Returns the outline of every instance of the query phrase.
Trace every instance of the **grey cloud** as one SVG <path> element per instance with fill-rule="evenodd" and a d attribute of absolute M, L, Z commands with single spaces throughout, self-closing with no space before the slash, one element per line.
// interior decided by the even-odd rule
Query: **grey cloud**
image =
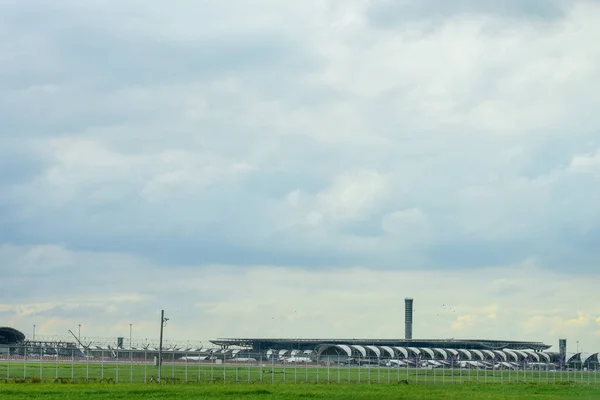
<path fill-rule="evenodd" d="M 442 265 L 446 267 L 463 268 L 469 269 L 483 266 L 496 265 L 505 265 L 517 263 L 529 257 L 532 250 L 524 243 L 516 241 L 507 243 L 503 243 L 498 241 L 488 241 L 472 238 L 461 242 L 451 241 L 434 245 L 428 252 L 433 264 Z"/>
<path fill-rule="evenodd" d="M 117 18 L 118 22 L 95 18 L 90 13 L 98 4 L 88 10 L 66 3 L 40 4 L 37 12 L 24 7 L 8 6 L 6 10 L 7 29 L 11 34 L 0 46 L 0 51 L 8 55 L 0 81 L 4 89 L 0 95 L 0 115 L 6 128 L 0 134 L 45 136 L 78 133 L 93 126 L 106 127 L 128 124 L 141 117 L 150 118 L 167 115 L 182 104 L 169 104 L 169 99 L 148 102 L 148 98 L 131 98 L 129 104 L 114 101 L 126 90 L 139 90 L 143 96 L 149 95 L 146 88 L 158 89 L 178 85 L 185 88 L 220 79 L 236 78 L 262 92 L 264 97 L 277 98 L 291 91 L 289 82 L 297 74 L 318 67 L 317 59 L 304 44 L 299 36 L 252 30 L 240 33 L 232 29 L 231 33 L 206 30 L 192 40 L 129 31 L 125 28 L 142 17 L 131 10 Z M 218 97 L 211 97 L 207 104 L 209 110 L 223 107 Z"/>
<path fill-rule="evenodd" d="M 3 141 L 2 149 L 0 147 L 0 187 L 4 186 L 7 188 L 16 184 L 22 184 L 30 181 L 43 172 L 52 162 L 51 158 L 34 143 L 30 141 L 17 139 L 8 139 Z M 0 194 L 0 206 L 2 205 L 4 196 Z"/>
<path fill-rule="evenodd" d="M 97 125 L 116 125 L 132 120 L 131 106 L 120 109 L 107 104 L 118 88 L 143 86 L 159 82 L 163 85 L 207 81 L 220 77 L 244 74 L 253 74 L 251 80 L 263 90 L 272 86 L 274 91 L 273 79 L 286 80 L 286 74 L 293 74 L 294 65 L 306 65 L 305 58 L 299 54 L 297 46 L 279 38 L 220 38 L 185 46 L 177 44 L 150 43 L 143 41 L 128 43 L 125 39 L 104 35 L 96 37 L 89 35 L 72 35 L 54 38 L 63 48 L 56 57 L 67 60 L 63 65 L 64 73 L 51 77 L 23 76 L 7 76 L 6 80 L 23 82 L 21 88 L 5 92 L 0 99 L 3 110 L 0 115 L 6 123 L 7 131 L 16 134 L 33 133 L 42 134 L 76 132 L 86 127 Z M 28 91 L 30 86 L 49 83 L 57 87 L 50 93 Z M 220 107 L 215 98 L 209 106 Z M 160 110 L 146 110 L 150 113 L 165 113 Z"/>
<path fill-rule="evenodd" d="M 99 223 L 97 218 L 90 218 L 80 213 L 59 213 L 53 220 L 41 219 L 27 223 L 21 222 L 4 225 L 11 231 L 0 236 L 1 240 L 23 245 L 38 243 L 69 243 L 69 248 L 101 252 L 120 252 L 138 254 L 164 266 L 176 264 L 190 266 L 216 264 L 243 265 L 332 266 L 352 265 L 358 260 L 352 253 L 337 250 L 328 246 L 310 248 L 297 243 L 298 238 L 297 233 L 280 234 L 275 236 L 260 234 L 263 239 L 258 240 L 251 235 L 253 225 L 259 231 L 264 231 L 260 219 L 235 218 L 236 204 L 215 213 L 213 222 L 199 224 L 197 228 L 187 229 L 180 224 L 164 219 L 142 222 L 157 213 L 169 213 L 174 209 L 160 207 L 148 213 L 132 215 L 133 211 L 128 212 L 128 217 L 124 220 L 115 213 L 105 214 L 108 218 Z M 256 213 L 252 208 L 243 208 L 238 213 Z M 129 229 L 123 225 L 133 224 Z M 212 207 L 213 214 L 218 211 Z M 133 223 L 134 218 L 140 223 Z"/>
<path fill-rule="evenodd" d="M 318 173 L 323 170 L 333 171 L 343 165 L 344 156 L 333 164 L 330 159 L 333 153 L 323 152 L 315 158 L 307 147 L 296 155 L 284 146 L 279 151 L 290 155 L 289 162 L 280 164 L 278 168 L 252 172 L 239 181 L 217 183 L 177 198 L 174 193 L 168 194 L 164 201 L 154 204 L 141 197 L 139 182 L 100 180 L 81 192 L 82 196 L 60 206 L 34 206 L 25 218 L 21 212 L 22 204 L 14 204 L 3 213 L 5 230 L 1 232 L 2 240 L 22 244 L 49 243 L 67 243 L 72 249 L 132 253 L 139 254 L 166 265 L 170 263 L 192 265 L 217 263 L 239 265 L 301 265 L 308 267 L 353 265 L 367 263 L 375 268 L 390 265 L 406 265 L 415 257 L 404 249 L 386 248 L 387 235 L 382 231 L 382 216 L 387 213 L 418 206 L 432 219 L 434 233 L 432 243 L 410 250 L 422 252 L 425 260 L 414 266 L 430 268 L 473 268 L 483 265 L 500 265 L 513 263 L 528 257 L 539 256 L 548 267 L 558 268 L 566 261 L 560 253 L 546 249 L 544 243 L 560 242 L 562 236 L 548 236 L 547 232 L 565 231 L 565 224 L 572 220 L 575 225 L 595 207 L 595 199 L 575 197 L 566 204 L 580 204 L 577 219 L 547 200 L 536 199 L 506 208 L 502 201 L 517 202 L 520 193 L 503 193 L 502 187 L 490 182 L 487 186 L 491 198 L 471 197 L 465 210 L 458 205 L 465 200 L 456 194 L 472 181 L 477 181 L 480 172 L 473 174 L 483 161 L 458 152 L 446 161 L 453 164 L 462 159 L 462 167 L 453 170 L 453 181 L 440 184 L 435 177 L 434 163 L 416 173 L 417 179 L 409 192 L 399 195 L 392 180 L 392 188 L 398 195 L 386 201 L 371 214 L 361 219 L 341 223 L 330 231 L 328 239 L 319 243 L 310 239 L 312 233 L 289 221 L 291 210 L 281 203 L 287 193 L 299 188 L 311 197 L 326 189 L 332 180 Z M 587 267 L 597 248 L 594 241 L 570 240 L 564 245 L 575 254 L 570 259 L 582 268 Z M 337 240 L 352 240 L 369 237 L 379 242 L 373 250 L 351 249 Z M 116 191 L 116 198 L 92 203 L 89 196 L 104 185 Z M 563 187 L 565 197 L 578 192 L 584 183 L 580 181 Z M 477 235 L 468 232 L 465 227 L 475 222 Z M 549 168 L 550 172 L 562 166 L 561 161 Z M 299 151 L 299 142 L 291 141 L 292 148 Z M 313 161 L 303 169 L 304 157 Z M 524 223 L 530 226 L 525 232 L 519 229 Z M 535 146 L 527 149 L 527 154 L 536 152 Z M 513 173 L 521 174 L 519 164 Z M 588 233 L 581 232 L 579 237 L 586 238 Z M 588 220 L 594 227 L 598 220 Z M 562 185 L 554 183 L 555 191 Z M 565 153 L 560 159 L 568 159 Z"/>
<path fill-rule="evenodd" d="M 128 40 L 103 33 L 81 37 L 70 35 L 56 38 L 62 48 L 62 56 L 72 60 L 73 65 L 68 65 L 69 69 L 80 71 L 81 77 L 91 75 L 97 79 L 96 84 L 111 86 L 115 84 L 141 85 L 150 84 L 159 80 L 164 84 L 176 82 L 183 80 L 208 79 L 218 76 L 248 72 L 274 71 L 296 54 L 292 50 L 298 47 L 280 37 L 265 36 L 243 37 L 209 37 L 201 41 L 186 44 L 153 42 L 142 39 Z"/>
<path fill-rule="evenodd" d="M 506 337 L 556 342 L 556 332 L 550 332 L 547 322 L 572 332 L 565 323 L 576 308 L 586 315 L 593 314 L 593 306 L 585 297 L 572 295 L 572 287 L 585 291 L 594 290 L 594 280 L 569 273 L 558 274 L 534 267 L 526 263 L 474 271 L 376 271 L 365 269 L 307 271 L 293 268 L 236 268 L 218 267 L 167 271 L 134 258 L 96 253 L 83 254 L 58 248 L 51 251 L 71 259 L 71 266 L 100 259 L 99 268 L 104 264 L 121 268 L 124 272 L 82 292 L 71 281 L 61 285 L 59 291 L 44 284 L 44 280 L 30 277 L 30 287 L 41 289 L 41 296 L 3 297 L 0 303 L 0 315 L 12 326 L 27 332 L 35 323 L 37 335 L 61 334 L 82 324 L 82 336 L 116 337 L 128 332 L 129 324 L 133 322 L 133 338 L 157 337 L 156 323 L 160 309 L 165 309 L 170 320 L 166 333 L 169 340 L 184 339 L 196 340 L 227 336 L 264 336 L 315 337 L 352 335 L 356 337 L 395 336 L 402 330 L 394 313 L 377 311 L 380 304 L 401 304 L 404 296 L 411 295 L 417 300 L 415 330 L 422 335 L 433 329 L 443 337 L 455 337 L 466 333 L 452 330 L 453 315 L 435 316 L 444 304 L 451 304 L 459 315 L 472 315 L 477 322 L 469 327 L 469 332 L 480 337 Z M 52 258 L 51 254 L 38 248 L 14 248 L 12 254 L 18 259 L 28 252 Z M 531 316 L 543 316 L 551 321 L 531 321 L 531 326 L 525 326 Z M 580 337 L 591 343 L 598 342 L 590 332 Z M 140 273 L 138 280 L 130 280 L 132 269 Z M 432 282 L 444 282 L 431 292 Z M 338 315 L 337 323 L 331 324 L 331 315 Z M 546 295 L 555 292 L 552 305 Z M 508 288 L 522 289 L 508 293 L 502 291 Z M 7 252 L 0 248 L 0 257 Z M 274 315 L 278 324 L 271 323 Z M 472 297 L 480 299 L 475 305 Z M 86 271 L 90 278 L 94 271 Z M 375 332 L 370 325 L 378 325 Z M 23 266 L 21 260 L 14 265 Z"/>
<path fill-rule="evenodd" d="M 532 179 L 552 173 L 552 171 L 567 168 L 571 162 L 573 155 L 591 152 L 600 147 L 600 143 L 595 132 L 589 132 L 581 133 L 573 132 L 572 134 L 561 136 L 542 137 L 535 140 L 522 152 L 517 153 L 511 161 L 518 165 L 522 175 Z"/>
<path fill-rule="evenodd" d="M 381 219 L 384 215 L 375 215 L 374 217 L 367 220 L 356 221 L 352 221 L 343 225 L 340 229 L 341 233 L 348 235 L 359 237 L 381 237 L 385 235 L 385 231 L 382 227 Z"/>
<path fill-rule="evenodd" d="M 598 254 L 598 249 L 600 245 L 600 230 L 596 222 L 588 221 L 593 227 L 574 226 L 575 222 L 569 225 L 561 227 L 561 234 L 559 239 L 555 234 L 545 243 L 539 245 L 539 257 L 540 263 L 546 266 L 550 269 L 561 270 L 567 270 L 588 275 L 592 275 L 597 272 L 600 259 L 600 254 Z"/>
<path fill-rule="evenodd" d="M 445 19 L 466 14 L 482 14 L 491 16 L 531 20 L 557 20 L 565 15 L 562 2 L 550 0 L 513 0 L 505 1 L 481 0 L 461 0 L 455 1 L 433 0 L 426 0 L 417 2 L 407 1 L 381 0 L 370 1 L 368 12 L 369 20 L 373 25 L 388 27 L 409 22 L 427 21 L 440 22 Z"/>
<path fill-rule="evenodd" d="M 510 283 L 504 283 L 496 286 L 498 287 L 493 290 L 494 297 L 495 296 L 504 296 L 517 295 L 524 292 L 526 289 L 518 285 L 508 282 Z"/>
<path fill-rule="evenodd" d="M 401 330 L 397 319 L 377 310 L 380 304 L 401 304 L 403 296 L 414 295 L 418 299 L 422 334 L 432 330 L 447 338 L 468 332 L 478 336 L 508 335 L 555 342 L 555 332 L 581 336 L 568 322 L 574 308 L 593 315 L 591 303 L 573 290 L 592 291 L 597 282 L 600 194 L 597 119 L 599 58 L 592 39 L 598 36 L 596 3 L 570 3 L 564 14 L 552 14 L 552 3 L 536 18 L 532 3 L 437 2 L 438 15 L 415 9 L 435 4 L 411 5 L 404 17 L 438 26 L 442 19 L 452 17 L 450 29 L 435 29 L 431 36 L 404 34 L 365 25 L 360 2 L 343 2 L 330 14 L 308 2 L 238 2 L 236 9 L 219 2 L 187 2 L 190 8 L 94 0 L 44 3 L 19 15 L 6 13 L 8 5 L 22 8 L 22 2 L 0 2 L 0 51 L 0 276 L 0 313 L 5 323 L 19 328 L 37 325 L 40 332 L 62 332 L 83 322 L 87 335 L 121 336 L 134 321 L 134 335 L 155 335 L 160 308 L 171 315 L 168 336 L 190 339 L 245 334 L 253 336 L 393 335 Z M 426 315 L 450 299 L 476 322 L 468 331 L 454 331 L 450 317 L 439 321 Z M 470 13 L 510 30 L 479 35 L 479 18 L 453 18 Z M 561 19 L 560 28 L 531 24 Z M 297 319 L 289 318 L 290 309 L 299 310 Z M 509 283 L 490 284 L 505 276 Z M 598 342 L 589 331 L 585 340 Z M 340 316 L 332 326 L 330 315 Z"/>
<path fill-rule="evenodd" d="M 37 310 L 32 315 L 43 315 L 47 317 L 73 317 L 89 315 L 90 309 L 105 309 L 113 305 L 127 307 L 132 315 L 145 315 L 154 307 L 159 309 L 161 300 L 168 296 L 172 300 L 180 299 L 182 303 L 187 299 L 194 298 L 198 301 L 211 301 L 218 297 L 218 292 L 209 287 L 204 288 L 201 293 L 189 281 L 196 281 L 215 272 L 213 268 L 205 267 L 197 267 L 192 271 L 177 268 L 165 269 L 152 263 L 104 250 L 97 253 L 70 252 L 59 246 L 22 246 L 2 245 L 0 249 L 0 270 L 4 278 L 2 296 L 0 304 L 32 304 Z M 162 284 L 166 280 L 170 281 L 170 285 Z M 48 309 L 47 303 L 55 304 Z M 178 289 L 173 293 L 173 285 Z"/>
<path fill-rule="evenodd" d="M 28 16 L 15 19 L 16 42 L 31 46 L 13 61 L 0 95 L 3 144 L 0 178 L 0 242 L 23 244 L 63 244 L 71 249 L 131 253 L 165 265 L 295 265 L 313 269 L 363 264 L 375 268 L 406 266 L 415 268 L 454 269 L 511 263 L 534 256 L 550 267 L 560 269 L 570 251 L 575 254 L 572 261 L 583 269 L 592 264 L 598 246 L 592 234 L 600 222 L 595 215 L 597 195 L 584 193 L 599 182 L 593 176 L 567 170 L 572 158 L 598 148 L 597 136 L 571 127 L 569 120 L 578 118 L 578 103 L 564 103 L 566 117 L 557 121 L 548 110 L 541 128 L 520 123 L 528 114 L 508 115 L 512 109 L 502 108 L 502 82 L 516 72 L 506 60 L 472 69 L 456 92 L 443 90 L 456 80 L 450 69 L 447 81 L 407 70 L 384 72 L 359 69 L 376 59 L 363 49 L 322 37 L 323 49 L 297 32 L 237 27 L 248 36 L 205 31 L 160 37 L 144 29 L 127 31 L 120 22 L 112 29 L 109 20 L 73 10 L 85 18 L 69 22 L 61 32 L 59 21 L 45 21 Z M 505 15 L 530 12 L 508 2 L 504 11 L 485 4 L 461 2 L 456 9 Z M 424 220 L 398 224 L 390 233 L 382 226 L 386 215 L 416 208 Z M 511 130 L 503 136 L 489 128 L 508 119 Z M 358 31 L 379 39 L 378 44 L 393 40 L 386 32 Z M 482 104 L 492 110 L 480 119 L 468 117 Z M 532 109 L 545 103 L 538 95 L 531 97 Z M 8 142 L 17 135 L 36 141 Z M 383 183 L 374 189 L 368 185 L 379 177 Z M 375 171 L 374 175 L 361 178 L 361 171 Z M 436 109 L 439 98 L 450 106 Z M 384 89 L 370 91 L 368 81 Z M 379 53 L 390 59 L 395 55 L 389 51 Z M 431 87 L 426 84 L 433 79 L 441 80 Z M 325 67 L 342 63 L 340 70 Z M 451 6 L 438 4 L 448 14 Z M 583 221 L 589 229 L 576 230 Z"/>

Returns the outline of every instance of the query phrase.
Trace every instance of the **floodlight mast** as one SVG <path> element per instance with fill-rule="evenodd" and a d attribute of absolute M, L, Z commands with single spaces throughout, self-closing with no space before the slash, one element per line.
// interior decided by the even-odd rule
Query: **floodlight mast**
<path fill-rule="evenodd" d="M 164 326 L 166 326 L 168 320 L 169 319 L 164 317 L 164 310 L 161 310 L 161 316 L 160 335 L 159 344 L 158 365 L 158 383 L 162 383 L 161 379 L 162 357 L 162 350 L 163 334 L 163 330 Z"/>

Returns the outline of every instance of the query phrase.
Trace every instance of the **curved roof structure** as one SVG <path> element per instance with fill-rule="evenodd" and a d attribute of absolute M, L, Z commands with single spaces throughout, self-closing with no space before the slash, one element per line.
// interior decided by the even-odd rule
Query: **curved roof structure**
<path fill-rule="evenodd" d="M 408 350 L 406 348 L 397 346 L 394 346 L 394 350 L 395 349 L 405 357 L 403 358 L 408 358 L 409 356 Z"/>
<path fill-rule="evenodd" d="M 518 354 L 510 350 L 506 349 L 504 349 L 503 352 L 512 357 L 513 361 L 518 361 L 519 359 L 519 358 Z"/>
<path fill-rule="evenodd" d="M 407 347 L 407 351 L 408 349 L 410 353 L 408 354 L 412 353 L 415 357 L 420 357 L 421 353 L 421 352 L 418 348 L 412 347 Z"/>
<path fill-rule="evenodd" d="M 585 358 L 583 362 L 586 363 L 592 362 L 596 362 L 600 361 L 599 358 L 600 353 L 594 353 Z"/>
<path fill-rule="evenodd" d="M 487 355 L 489 359 L 493 359 L 492 360 L 495 358 L 495 354 L 490 350 L 481 350 L 482 353 Z"/>
<path fill-rule="evenodd" d="M 436 352 L 441 355 L 442 359 L 444 359 L 444 360 L 448 358 L 447 353 L 444 349 L 438 348 L 433 348 L 432 350 Z"/>
<path fill-rule="evenodd" d="M 378 347 L 371 345 L 364 346 L 373 352 L 378 358 L 381 357 L 381 351 Z"/>
<path fill-rule="evenodd" d="M 330 338 L 314 339 L 259 338 L 220 338 L 209 342 L 219 346 L 225 347 L 232 346 L 251 347 L 255 350 L 263 351 L 267 349 L 288 349 L 292 348 L 305 350 L 310 349 L 314 349 L 317 345 L 325 343 L 337 344 L 358 345 L 366 346 L 371 345 L 378 346 L 428 348 L 443 348 L 489 350 L 494 350 L 511 349 L 516 350 L 529 349 L 537 351 L 548 350 L 552 346 L 539 342 L 490 340 L 482 339 L 369 339 L 345 339 L 341 338 L 335 339 Z"/>
<path fill-rule="evenodd" d="M 367 353 L 364 347 L 359 345 L 352 345 L 351 347 L 359 351 L 363 358 L 367 356 Z"/>
<path fill-rule="evenodd" d="M 457 349 L 445 349 L 446 352 L 452 354 L 452 358 L 453 360 L 458 359 L 459 354 Z M 469 352 L 469 356 L 470 358 L 470 354 Z"/>
<path fill-rule="evenodd" d="M 381 350 L 382 349 L 388 353 L 392 358 L 395 357 L 395 354 L 392 348 L 388 346 L 381 346 Z"/>
<path fill-rule="evenodd" d="M 525 351 L 519 350 L 515 350 L 514 352 L 521 356 L 523 360 L 527 360 L 529 357 L 529 356 Z"/>
<path fill-rule="evenodd" d="M 507 349 L 490 351 L 491 350 L 474 350 L 439 348 L 407 348 L 396 346 L 392 347 L 386 346 L 366 346 L 324 343 L 314 348 L 317 356 L 325 356 L 345 355 L 349 357 L 368 358 L 382 358 L 397 359 L 421 358 L 429 360 L 450 360 L 481 361 L 520 362 L 526 361 L 539 362 L 552 362 L 553 355 L 545 352 L 536 352 L 529 350 L 511 350 Z M 576 353 L 568 357 L 569 362 L 598 363 L 599 353 Z M 295 355 L 302 353 L 302 350 L 269 350 L 266 355 L 277 354 L 281 357 L 288 354 Z M 231 350 L 234 355 L 241 350 Z M 304 355 L 312 351 L 303 351 Z"/>
<path fill-rule="evenodd" d="M 259 352 L 267 352 L 267 356 L 274 355 L 315 354 L 330 357 L 337 356 L 362 359 L 362 358 L 405 359 L 441 360 L 456 361 L 495 361 L 519 364 L 523 362 L 560 362 L 561 358 L 559 353 L 542 351 L 548 346 L 538 342 L 487 341 L 483 340 L 470 341 L 449 339 L 443 340 L 397 340 L 393 341 L 380 339 L 369 340 L 363 339 L 351 339 L 347 340 L 335 339 L 321 342 L 317 339 L 226 339 L 212 342 L 220 345 L 222 349 L 227 349 L 231 346 L 239 346 Z M 600 363 L 598 353 L 568 353 L 565 362 L 578 363 Z M 0 328 L 0 340 L 16 342 L 25 340 L 25 336 L 12 328 Z"/>
<path fill-rule="evenodd" d="M 541 353 L 537 353 L 544 358 L 546 362 L 550 362 L 551 360 L 551 356 L 548 354 L 544 352 L 539 352 Z"/>
<path fill-rule="evenodd" d="M 538 354 L 537 353 L 530 350 L 523 350 L 523 352 L 527 353 L 531 358 L 537 362 L 541 361 L 540 360 L 540 358 Z"/>
<path fill-rule="evenodd" d="M 567 362 L 570 363 L 574 362 L 577 363 L 582 363 L 597 362 L 598 360 L 598 354 L 600 353 L 587 353 L 582 352 L 578 353 L 574 353 L 572 356 L 568 357 Z"/>
<path fill-rule="evenodd" d="M 352 355 L 352 351 L 350 347 L 346 345 L 337 345 L 338 347 L 339 348 L 343 350 L 349 357 Z"/>
<path fill-rule="evenodd" d="M 320 355 L 326 351 L 327 349 L 334 348 L 341 350 L 344 353 L 349 357 L 352 355 L 352 350 L 346 345 L 328 344 L 324 344 L 316 347 L 316 352 L 319 356 Z"/>
<path fill-rule="evenodd" d="M 17 344 L 23 342 L 25 339 L 25 335 L 21 332 L 13 328 L 7 327 L 0 327 L 0 344 Z"/>
<path fill-rule="evenodd" d="M 469 350 L 463 349 L 458 349 L 459 353 L 461 353 L 466 356 L 468 360 L 471 360 L 472 358 L 472 354 Z M 460 358 L 460 355 L 459 356 Z M 462 357 L 461 358 L 462 360 Z"/>
<path fill-rule="evenodd" d="M 425 353 L 429 355 L 430 359 L 434 359 L 435 358 L 435 354 L 432 349 L 428 348 L 420 348 L 421 352 L 421 354 Z"/>

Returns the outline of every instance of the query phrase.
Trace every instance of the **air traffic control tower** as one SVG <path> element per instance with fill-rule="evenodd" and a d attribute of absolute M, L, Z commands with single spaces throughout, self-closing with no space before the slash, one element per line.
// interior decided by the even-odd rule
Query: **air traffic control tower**
<path fill-rule="evenodd" d="M 413 312 L 413 299 L 411 298 L 405 298 L 405 339 L 409 340 L 412 339 Z"/>

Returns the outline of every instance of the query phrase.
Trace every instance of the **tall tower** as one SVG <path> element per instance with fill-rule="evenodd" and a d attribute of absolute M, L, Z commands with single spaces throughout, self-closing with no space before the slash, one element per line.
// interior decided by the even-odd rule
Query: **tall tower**
<path fill-rule="evenodd" d="M 559 339 L 559 355 L 561 364 L 564 364 L 566 361 L 567 344 L 567 340 L 565 339 Z"/>
<path fill-rule="evenodd" d="M 412 339 L 413 312 L 413 299 L 411 298 L 405 298 L 405 339 Z"/>

